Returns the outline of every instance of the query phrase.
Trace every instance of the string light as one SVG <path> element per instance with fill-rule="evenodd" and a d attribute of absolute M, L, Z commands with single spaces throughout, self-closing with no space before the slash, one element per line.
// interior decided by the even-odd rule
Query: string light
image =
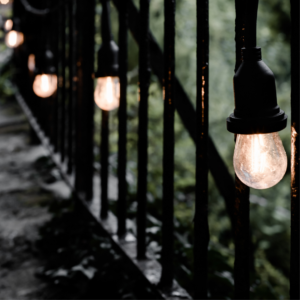
<path fill-rule="evenodd" d="M 35 56 L 34 54 L 30 54 L 28 57 L 28 69 L 32 72 L 34 72 L 35 68 Z"/>
<path fill-rule="evenodd" d="M 4 24 L 4 28 L 6 31 L 10 31 L 12 29 L 13 25 L 13 21 L 11 19 L 7 19 L 9 20 L 6 20 Z"/>
<path fill-rule="evenodd" d="M 97 85 L 94 94 L 94 100 L 98 107 L 104 110 L 109 111 L 119 107 L 119 99 L 120 97 L 119 92 L 120 86 L 118 77 L 111 77 L 107 76 L 109 77 L 103 77 L 97 78 Z"/>
<path fill-rule="evenodd" d="M 46 98 L 51 96 L 52 95 L 53 95 L 57 88 L 57 75 L 53 74 L 39 74 L 41 75 L 36 75 L 33 85 L 33 90 L 36 95 L 42 98 Z"/>
<path fill-rule="evenodd" d="M 102 19 L 101 28 L 102 40 L 102 44 L 98 52 L 98 67 L 95 76 L 97 80 L 96 88 L 94 94 L 94 99 L 97 106 L 103 110 L 109 111 L 119 107 L 120 89 L 120 84 L 118 75 L 119 71 L 118 58 L 118 47 L 114 41 L 112 36 L 110 22 L 110 5 L 108 0 L 102 0 Z"/>
<path fill-rule="evenodd" d="M 21 45 L 24 41 L 24 37 L 23 33 L 13 30 L 12 30 L 8 32 L 5 37 L 5 41 L 6 45 L 10 48 L 15 48 Z"/>
<path fill-rule="evenodd" d="M 242 62 L 239 67 L 234 76 L 234 85 L 235 107 L 234 111 L 227 119 L 227 130 L 237 135 L 233 161 L 236 174 L 241 181 L 250 187 L 258 189 L 263 189 L 271 187 L 278 183 L 283 177 L 287 168 L 287 157 L 280 138 L 278 132 L 284 129 L 287 124 L 287 116 L 283 110 L 277 105 L 276 87 L 274 74 L 262 60 L 261 48 L 256 47 L 256 23 L 257 17 L 258 1 L 247 1 L 248 4 L 246 13 L 245 48 L 242 48 Z"/>
<path fill-rule="evenodd" d="M 283 177 L 287 169 L 287 156 L 278 133 L 276 131 L 275 133 L 246 135 L 239 134 L 237 137 L 234 154 L 234 168 L 237 175 L 244 184 L 256 189 L 264 189 L 269 188 L 277 184 Z"/>

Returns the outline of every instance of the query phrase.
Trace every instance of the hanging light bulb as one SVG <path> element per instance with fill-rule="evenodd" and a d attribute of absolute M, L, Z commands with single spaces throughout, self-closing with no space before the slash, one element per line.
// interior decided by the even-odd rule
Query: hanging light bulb
<path fill-rule="evenodd" d="M 111 33 L 110 18 L 110 5 L 108 0 L 102 0 L 102 17 L 101 15 L 102 22 L 101 28 L 102 38 L 102 44 L 98 52 L 98 67 L 95 76 L 97 79 L 97 83 L 96 88 L 94 94 L 94 99 L 97 106 L 103 110 L 109 111 L 119 107 L 120 90 L 120 86 L 118 74 L 119 73 L 118 56 L 118 47 L 114 41 Z"/>
<path fill-rule="evenodd" d="M 236 174 L 241 181 L 248 186 L 257 189 L 264 189 L 272 187 L 282 179 L 287 169 L 287 157 L 280 138 L 277 132 L 280 131 L 286 127 L 287 117 L 277 104 L 275 80 L 273 73 L 261 59 L 261 48 L 242 48 L 243 61 L 234 77 L 235 110 L 227 120 L 227 128 L 229 131 L 237 134 L 234 156 L 234 167 Z"/>
<path fill-rule="evenodd" d="M 15 48 L 19 46 L 23 43 L 24 39 L 24 36 L 22 32 L 14 31 L 16 30 L 11 30 L 6 34 L 5 41 L 6 45 L 10 48 Z"/>
<path fill-rule="evenodd" d="M 234 154 L 234 167 L 236 174 L 243 183 L 250 187 L 257 189 L 264 189 L 269 188 L 277 184 L 283 177 L 287 169 L 287 156 L 278 133 L 276 131 L 275 133 L 246 135 L 242 134 L 238 134 L 237 136 Z"/>
<path fill-rule="evenodd" d="M 12 20 L 7 20 L 5 24 L 5 30 L 11 30 L 6 34 L 5 39 L 5 41 L 6 45 L 10 48 L 16 48 L 21 45 L 24 41 L 24 35 L 22 32 L 21 27 L 22 29 L 21 23 L 22 23 L 20 19 L 16 17 Z"/>
<path fill-rule="evenodd" d="M 275 81 L 273 73 L 261 59 L 261 48 L 242 48 L 243 62 L 234 77 L 235 111 L 227 119 L 227 130 L 237 134 L 234 156 L 234 168 L 237 176 L 243 183 L 250 187 L 258 189 L 264 189 L 272 187 L 282 179 L 287 169 L 287 157 L 280 138 L 277 132 L 285 128 L 287 123 L 287 115 L 281 110 L 277 104 Z"/>
<path fill-rule="evenodd" d="M 28 68 L 32 73 L 35 69 L 35 56 L 34 54 L 30 54 L 28 57 Z"/>
<path fill-rule="evenodd" d="M 9 19 L 5 21 L 4 26 L 5 31 L 10 31 L 12 29 L 13 25 L 13 21 L 10 19 Z"/>
<path fill-rule="evenodd" d="M 55 63 L 55 58 L 52 51 L 49 48 L 44 51 L 36 52 L 36 56 L 31 54 L 28 59 L 28 66 L 29 70 L 34 64 L 34 68 L 35 78 L 33 84 L 33 90 L 36 95 L 42 98 L 47 98 L 54 94 L 57 89 L 57 79 Z"/>
<path fill-rule="evenodd" d="M 9 0 L 0 0 L 0 3 L 4 5 L 8 4 L 9 2 Z"/>
<path fill-rule="evenodd" d="M 117 77 L 99 77 L 101 78 L 97 78 L 97 85 L 94 94 L 94 100 L 98 107 L 104 110 L 109 111 L 119 107 L 119 97 L 120 99 L 119 91 L 120 87 L 119 82 L 119 78 Z"/>
<path fill-rule="evenodd" d="M 258 4 L 258 0 L 249 0 L 247 3 L 245 34 L 245 48 L 242 48 L 242 61 L 234 76 L 233 82 L 235 101 L 235 107 L 234 111 L 227 119 L 227 130 L 233 133 L 237 134 L 234 156 L 234 168 L 237 176 L 244 184 L 257 189 L 263 189 L 271 187 L 278 183 L 283 177 L 287 168 L 287 157 L 278 133 L 286 127 L 287 123 L 287 116 L 284 111 L 280 109 L 277 102 L 275 78 L 273 73 L 262 60 L 261 48 L 256 47 L 256 25 Z"/>
<path fill-rule="evenodd" d="M 57 75 L 53 74 L 43 74 L 39 75 L 36 75 L 33 85 L 33 90 L 36 95 L 42 98 L 46 98 L 49 97 L 56 91 L 57 87 Z"/>

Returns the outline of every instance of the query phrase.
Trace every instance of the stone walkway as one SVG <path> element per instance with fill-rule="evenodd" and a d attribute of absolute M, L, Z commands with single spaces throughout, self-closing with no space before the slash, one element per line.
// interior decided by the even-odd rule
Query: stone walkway
<path fill-rule="evenodd" d="M 36 299 L 45 284 L 34 275 L 41 267 L 43 263 L 39 258 L 34 246 L 34 242 L 38 236 L 38 227 L 48 220 L 50 216 L 43 205 L 55 198 L 68 198 L 70 192 L 65 184 L 60 180 L 57 170 L 52 170 L 51 174 L 41 172 L 36 166 L 39 158 L 47 156 L 47 153 L 41 145 L 32 145 L 30 140 L 30 129 L 26 119 L 15 100 L 8 100 L 4 103 L 0 103 L 0 299 Z"/>

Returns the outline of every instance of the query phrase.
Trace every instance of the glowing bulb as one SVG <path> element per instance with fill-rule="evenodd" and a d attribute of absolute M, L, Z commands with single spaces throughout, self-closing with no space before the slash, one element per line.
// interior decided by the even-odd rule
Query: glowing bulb
<path fill-rule="evenodd" d="M 56 91 L 57 87 L 57 75 L 43 74 L 42 75 L 38 75 L 36 76 L 34 81 L 33 86 L 34 93 L 38 96 L 42 98 L 46 98 L 50 96 Z"/>
<path fill-rule="evenodd" d="M 6 20 L 4 24 L 4 28 L 6 31 L 10 31 L 12 29 L 13 25 L 13 21 L 11 19 L 7 19 L 9 20 Z"/>
<path fill-rule="evenodd" d="M 28 69 L 32 72 L 34 71 L 35 67 L 35 56 L 34 54 L 30 54 L 28 58 Z"/>
<path fill-rule="evenodd" d="M 97 106 L 103 110 L 109 111 L 119 107 L 119 101 L 120 93 L 119 91 L 120 87 L 119 82 L 119 78 L 117 77 L 99 77 L 101 78 L 97 78 L 97 85 L 94 94 L 94 99 Z"/>
<path fill-rule="evenodd" d="M 24 36 L 23 33 L 12 30 L 6 34 L 5 41 L 6 45 L 11 48 L 15 48 L 22 44 L 24 40 Z"/>
<path fill-rule="evenodd" d="M 0 3 L 5 5 L 6 4 L 10 3 L 9 2 L 9 0 L 0 0 Z"/>
<path fill-rule="evenodd" d="M 263 134 L 243 135 L 239 134 L 237 137 L 234 154 L 234 168 L 237 175 L 242 182 L 248 186 L 257 189 L 264 189 L 269 188 L 277 184 L 283 177 L 287 169 L 287 156 L 278 133 L 273 133 Z"/>

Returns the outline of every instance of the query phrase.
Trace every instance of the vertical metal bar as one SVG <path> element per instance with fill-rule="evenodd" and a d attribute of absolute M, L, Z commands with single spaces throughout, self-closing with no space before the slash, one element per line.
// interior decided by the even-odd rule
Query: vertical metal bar
<path fill-rule="evenodd" d="M 119 130 L 118 153 L 118 209 L 117 213 L 118 221 L 118 233 L 119 237 L 125 236 L 126 231 L 126 199 L 127 193 L 126 170 L 126 162 L 127 152 L 126 148 L 127 140 L 126 133 L 127 135 L 127 71 L 128 65 L 127 61 L 128 53 L 127 47 L 128 17 L 128 0 L 123 0 L 120 4 L 121 8 L 119 12 L 119 66 L 120 88 L 120 96 L 119 119 Z"/>
<path fill-rule="evenodd" d="M 76 47 L 74 47 L 74 17 L 73 8 L 74 4 L 71 0 L 68 4 L 68 13 L 69 17 L 68 18 L 69 34 L 68 39 L 69 47 L 68 58 L 69 76 L 68 80 L 69 80 L 68 103 L 68 132 L 67 153 L 68 161 L 67 170 L 68 174 L 71 174 L 73 169 L 73 157 L 74 153 L 73 148 L 74 142 L 73 144 L 74 132 L 74 92 L 75 86 L 74 82 L 75 76 L 74 68 L 75 60 L 74 61 L 75 55 L 74 51 Z"/>
<path fill-rule="evenodd" d="M 138 183 L 137 192 L 138 198 L 137 221 L 137 257 L 141 259 L 145 258 L 146 248 L 146 213 L 147 191 L 147 170 L 148 156 L 147 152 L 148 144 L 148 94 L 151 70 L 150 71 L 149 52 L 149 8 L 150 0 L 140 0 L 140 12 L 139 19 L 140 29 L 139 40 L 140 44 L 139 59 L 139 114 L 138 137 Z"/>
<path fill-rule="evenodd" d="M 172 286 L 174 273 L 173 268 L 173 253 L 174 225 L 174 123 L 175 101 L 175 0 L 165 0 L 164 3 L 165 18 L 164 27 L 164 79 L 163 83 L 164 95 L 164 117 L 163 144 L 163 199 L 162 203 L 163 209 L 162 238 L 162 272 L 160 281 L 161 285 Z"/>
<path fill-rule="evenodd" d="M 103 219 L 107 218 L 108 214 L 108 167 L 109 145 L 109 111 L 102 110 L 101 134 L 100 157 L 101 171 L 100 169 L 101 181 L 101 210 L 100 217 Z M 110 24 L 110 0 L 102 0 L 101 31 L 103 41 L 110 41 L 112 38 Z M 103 57 L 101 59 L 105 60 L 107 58 Z M 100 59 L 99 55 L 97 59 Z"/>
<path fill-rule="evenodd" d="M 56 41 L 55 53 L 57 58 L 57 65 L 56 63 L 57 71 L 57 90 L 53 100 L 53 112 L 54 110 L 53 117 L 53 138 L 52 143 L 54 147 L 55 152 L 59 151 L 59 108 L 60 86 L 60 79 L 59 81 L 60 73 L 60 37 L 61 25 L 60 27 L 61 21 L 61 14 L 59 9 L 55 14 L 58 21 L 59 22 L 55 22 L 55 28 L 57 32 L 55 39 Z"/>
<path fill-rule="evenodd" d="M 236 222 L 235 227 L 235 260 L 234 267 L 235 289 L 234 299 L 249 299 L 249 292 L 250 286 L 249 279 L 249 259 L 250 255 L 249 246 L 249 202 L 250 188 L 240 181 L 238 177 L 235 174 L 235 202 L 234 213 Z"/>
<path fill-rule="evenodd" d="M 81 0 L 77 0 L 76 5 L 77 45 L 77 56 L 76 60 L 78 81 L 77 90 L 76 117 L 76 162 L 75 185 L 76 188 L 79 193 L 84 193 L 85 199 L 88 201 L 92 199 L 93 193 L 93 166 L 94 158 L 93 151 L 94 145 L 93 141 L 94 125 L 94 99 L 93 90 L 94 84 L 93 80 L 94 66 L 94 36 L 95 28 L 94 24 L 95 4 L 94 0 L 89 1 Z"/>
<path fill-rule="evenodd" d="M 60 131 L 60 148 L 61 160 L 63 163 L 65 156 L 65 128 L 66 116 L 65 118 L 66 112 L 66 31 L 65 27 L 66 23 L 66 7 L 64 3 L 61 9 L 61 22 L 60 26 L 61 36 L 61 78 L 60 76 L 61 82 L 60 81 L 61 91 L 61 101 L 60 108 L 61 106 Z"/>
<path fill-rule="evenodd" d="M 300 146 L 300 141 L 299 137 L 300 129 L 299 117 L 300 113 L 299 104 L 300 100 L 299 85 L 299 72 L 300 68 L 299 55 L 300 51 L 299 46 L 299 29 L 300 25 L 299 22 L 300 14 L 299 1 L 295 0 L 290 0 L 291 8 L 291 244 L 290 267 L 290 299 L 299 299 L 299 284 L 300 280 L 299 275 L 300 270 L 299 257 L 299 228 L 300 224 L 299 219 L 299 175 L 299 166 L 300 154 L 299 150 Z"/>
<path fill-rule="evenodd" d="M 108 214 L 108 166 L 109 144 L 109 112 L 102 109 L 101 135 L 101 150 L 100 148 L 101 154 L 100 152 L 101 158 L 101 209 L 101 213 L 100 217 L 103 219 L 107 218 Z"/>
<path fill-rule="evenodd" d="M 83 59 L 82 54 L 82 45 L 83 33 L 81 27 L 83 26 L 82 23 L 83 22 L 81 14 L 81 6 L 83 5 L 82 0 L 76 0 L 75 23 L 76 43 L 73 48 L 77 48 L 76 55 L 76 76 L 77 80 L 76 85 L 75 123 L 75 186 L 76 190 L 80 192 L 84 190 L 83 169 L 81 158 L 83 154 L 82 144 L 83 138 L 83 133 L 81 128 L 82 118 L 81 109 L 83 98 L 83 91 L 82 68 L 82 63 Z"/>
<path fill-rule="evenodd" d="M 50 140 L 53 146 L 54 142 L 54 133 L 53 122 L 55 115 L 54 116 L 55 111 L 54 110 L 54 106 L 56 95 L 55 93 L 46 99 L 40 99 L 43 100 L 41 101 L 46 100 L 44 104 L 45 104 L 44 108 L 45 112 L 45 131 Z"/>
<path fill-rule="evenodd" d="M 208 130 L 209 88 L 209 14 L 209 4 L 208 0 L 197 1 L 197 92 L 196 115 L 196 191 L 195 211 L 194 224 L 194 268 L 195 272 L 194 281 L 195 292 L 194 299 L 207 299 L 208 283 L 208 249 L 209 237 L 208 214 Z"/>
<path fill-rule="evenodd" d="M 55 116 L 54 113 L 55 113 L 54 108 L 55 99 L 56 95 L 54 94 L 49 97 L 45 99 L 40 99 L 43 103 L 44 116 L 43 120 L 44 124 L 44 129 L 47 136 L 48 136 L 53 145 L 55 136 L 53 125 L 53 120 Z M 45 39 L 45 44 L 47 45 L 43 45 L 43 51 L 45 51 L 48 46 L 51 50 L 53 44 L 55 46 L 55 42 L 52 33 L 53 33 L 53 29 L 52 25 L 53 23 L 51 15 L 47 14 L 49 15 L 46 15 L 44 20 L 45 24 L 44 26 L 45 32 L 44 31 Z M 45 1 L 45 7 L 49 7 L 50 4 L 49 0 Z"/>
<path fill-rule="evenodd" d="M 48 122 L 46 113 L 48 110 L 46 109 L 47 105 L 47 102 L 49 102 L 49 98 L 41 99 L 39 96 L 38 98 L 40 109 L 40 113 L 41 111 L 39 122 L 45 134 L 45 135 L 49 137 L 47 127 Z M 45 51 L 45 47 L 44 45 L 48 43 L 49 45 L 50 38 L 49 40 L 49 35 L 48 20 L 49 22 L 51 21 L 47 15 L 42 17 L 42 25 L 41 23 L 42 30 L 42 34 L 41 38 L 40 49 L 41 51 Z M 44 4 L 46 8 L 48 3 L 46 0 Z M 53 144 L 53 138 L 50 137 L 50 140 Z"/>
<path fill-rule="evenodd" d="M 249 202 L 250 188 L 240 181 L 239 179 L 235 174 L 235 201 L 234 208 L 235 226 L 234 230 L 235 240 L 235 260 L 234 267 L 235 289 L 234 299 L 249 299 L 249 279 L 249 259 L 250 255 L 249 250 L 250 243 L 249 242 Z M 245 25 L 246 1 L 235 1 L 236 15 L 235 29 L 236 33 L 235 37 L 236 45 L 236 59 L 235 72 L 237 71 L 242 61 L 241 50 L 245 45 Z"/>

